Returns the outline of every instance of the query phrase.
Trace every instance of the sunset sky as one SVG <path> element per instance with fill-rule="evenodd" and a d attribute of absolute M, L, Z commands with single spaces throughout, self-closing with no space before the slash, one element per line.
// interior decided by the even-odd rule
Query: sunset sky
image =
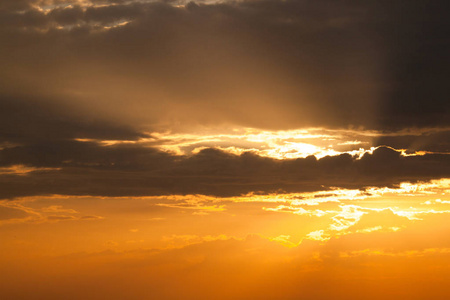
<path fill-rule="evenodd" d="M 393 299 L 450 299 L 450 58 L 450 37 L 447 1 L 403 0 L 204 0 L 193 2 L 181 0 L 0 0 L 0 299 Z"/>

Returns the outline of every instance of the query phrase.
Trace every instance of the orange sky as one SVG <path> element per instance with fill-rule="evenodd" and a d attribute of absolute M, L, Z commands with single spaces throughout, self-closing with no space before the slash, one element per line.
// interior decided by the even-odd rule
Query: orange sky
<path fill-rule="evenodd" d="M 273 299 L 310 298 L 369 299 L 406 297 L 412 299 L 434 298 L 439 299 L 450 292 L 446 284 L 449 275 L 450 251 L 448 217 L 450 211 L 449 180 L 405 186 L 395 189 L 372 189 L 369 194 L 356 190 L 338 190 L 308 194 L 283 194 L 224 198 L 195 195 L 128 198 L 57 196 L 27 197 L 2 203 L 0 210 L 3 216 L 0 226 L 2 238 L 1 261 L 5 271 L 1 284 L 2 291 L 14 299 L 41 297 L 77 299 L 96 299 L 104 297 L 131 298 L 162 298 L 211 299 L 246 299 L 250 298 Z"/>

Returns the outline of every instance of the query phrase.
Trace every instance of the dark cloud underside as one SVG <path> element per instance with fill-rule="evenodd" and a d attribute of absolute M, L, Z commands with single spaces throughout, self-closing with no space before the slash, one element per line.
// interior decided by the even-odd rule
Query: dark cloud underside
<path fill-rule="evenodd" d="M 134 129 L 122 124 L 115 124 L 114 120 L 106 120 L 101 116 L 90 114 L 81 114 L 80 112 L 58 103 L 50 103 L 46 100 L 41 99 L 34 97 L 20 97 L 8 95 L 0 98 L 0 110 L 1 114 L 0 123 L 0 145 L 2 142 L 15 143 L 29 143 L 80 138 L 89 138 L 111 140 L 134 140 L 146 136 Z"/>
<path fill-rule="evenodd" d="M 137 1 L 117 5 L 59 7 L 47 12 L 31 9 L 19 12 L 8 8 L 1 11 L 0 38 L 4 44 L 0 61 L 1 76 L 6 79 L 0 88 L 2 94 L 14 93 L 19 97 L 31 94 L 100 114 L 137 126 L 167 125 L 178 128 L 195 124 L 213 125 L 224 123 L 276 129 L 309 126 L 341 127 L 358 126 L 387 130 L 398 130 L 405 127 L 449 126 L 448 90 L 446 80 L 449 76 L 448 54 L 448 19 L 443 8 L 445 1 L 283 1 L 265 0 L 202 5 L 191 3 L 185 7 L 177 7 L 163 2 L 145 3 Z"/>
<path fill-rule="evenodd" d="M 387 186 L 392 187 L 404 181 L 424 181 L 450 176 L 449 154 L 429 154 L 422 156 L 402 157 L 399 152 L 386 148 L 379 148 L 372 154 L 366 154 L 359 160 L 347 154 L 319 159 L 312 157 L 290 160 L 280 160 L 265 158 L 249 153 L 238 156 L 212 149 L 206 149 L 190 157 L 174 156 L 154 150 L 137 147 L 99 147 L 91 143 L 65 142 L 67 143 L 45 144 L 7 149 L 0 152 L 2 165 L 13 164 L 23 164 L 41 167 L 59 167 L 60 171 L 34 171 L 25 176 L 13 175 L 1 175 L 1 198 L 49 194 L 114 196 L 135 196 L 181 194 L 201 194 L 221 196 L 235 196 L 252 192 L 263 193 L 316 191 L 336 187 L 361 189 L 371 186 Z"/>
<path fill-rule="evenodd" d="M 237 157 L 211 148 L 191 156 L 175 156 L 141 145 L 102 147 L 94 143 L 78 142 L 74 139 L 135 140 L 148 135 L 142 133 L 160 129 L 188 132 L 197 126 L 253 127 L 274 130 L 308 127 L 377 129 L 383 132 L 373 144 L 406 149 L 410 152 L 421 150 L 448 153 L 450 124 L 448 93 L 449 64 L 447 58 L 449 39 L 445 1 L 288 1 L 260 0 L 178 6 L 171 2 L 124 1 L 93 1 L 94 5 L 83 6 L 63 1 L 2 1 L 0 8 L 0 155 L 0 166 L 26 165 L 31 167 L 62 168 L 58 171 L 36 171 L 24 176 L 8 174 L 0 175 L 0 195 L 4 198 L 37 194 L 104 195 L 119 196 L 199 193 L 213 195 L 237 195 L 250 192 L 309 191 L 332 187 L 363 188 L 369 186 L 391 186 L 402 182 L 448 177 L 450 172 L 448 155 L 444 154 L 404 157 L 389 148 L 381 148 L 359 160 L 348 155 L 280 161 L 247 153 Z M 430 127 L 439 129 L 431 134 L 389 135 L 407 129 L 419 131 Z"/>

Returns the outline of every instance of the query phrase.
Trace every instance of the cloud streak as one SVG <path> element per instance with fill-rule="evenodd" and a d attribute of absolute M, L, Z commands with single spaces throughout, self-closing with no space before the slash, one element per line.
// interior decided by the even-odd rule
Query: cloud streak
<path fill-rule="evenodd" d="M 448 154 L 427 154 L 420 156 L 402 156 L 400 152 L 384 147 L 374 150 L 373 154 L 367 153 L 360 159 L 347 154 L 316 159 L 313 155 L 305 158 L 280 160 L 260 156 L 247 152 L 240 155 L 235 155 L 214 149 L 205 149 L 191 156 L 179 156 L 149 148 L 137 147 L 127 145 L 109 146 L 100 146 L 96 143 L 72 141 L 68 142 L 47 143 L 3 149 L 0 153 L 1 159 L 0 164 L 4 166 L 20 164 L 44 168 L 58 168 L 58 171 L 39 169 L 23 177 L 12 174 L 2 174 L 2 198 L 50 194 L 113 196 L 135 196 L 181 194 L 200 194 L 222 196 L 236 196 L 252 192 L 259 193 L 318 191 L 333 187 L 356 189 L 362 189 L 373 186 L 380 187 L 392 187 L 406 181 L 426 181 L 450 176 Z"/>

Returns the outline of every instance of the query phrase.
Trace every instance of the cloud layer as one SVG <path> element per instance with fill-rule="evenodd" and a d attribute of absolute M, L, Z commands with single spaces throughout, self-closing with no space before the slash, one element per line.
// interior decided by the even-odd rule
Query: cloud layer
<path fill-rule="evenodd" d="M 337 127 L 362 126 L 375 129 L 398 130 L 407 127 L 434 127 L 449 126 L 446 80 L 449 70 L 445 57 L 447 52 L 446 17 L 442 8 L 444 2 L 402 1 L 286 1 L 262 0 L 201 4 L 175 5 L 168 2 L 150 2 L 72 1 L 69 6 L 58 0 L 52 6 L 50 1 L 6 1 L 1 11 L 0 38 L 4 45 L 0 71 L 5 80 L 0 87 L 0 96 L 30 102 L 28 97 L 33 94 L 39 104 L 44 101 L 77 109 L 86 114 L 106 116 L 119 122 L 142 128 L 163 126 L 180 131 L 199 124 L 206 125 L 229 124 L 277 129 L 297 128 L 303 126 Z"/>
<path fill-rule="evenodd" d="M 126 145 L 110 146 L 103 146 L 90 142 L 65 141 L 67 142 L 48 142 L 2 149 L 0 153 L 0 164 L 4 166 L 13 165 L 25 165 L 48 169 L 38 169 L 25 175 L 21 174 L 1 174 L 1 198 L 8 198 L 22 196 L 52 194 L 114 196 L 134 196 L 180 194 L 200 194 L 222 196 L 235 196 L 252 192 L 260 193 L 316 191 L 334 187 L 363 189 L 372 186 L 394 186 L 406 181 L 426 181 L 450 176 L 450 168 L 448 154 L 427 154 L 420 156 L 402 156 L 400 152 L 384 147 L 377 148 L 372 154 L 367 153 L 360 159 L 347 154 L 325 157 L 320 159 L 310 156 L 305 158 L 281 160 L 258 156 L 247 151 L 239 156 L 211 148 L 205 149 L 194 155 L 184 156 L 173 155 L 150 148 L 138 147 Z"/>
<path fill-rule="evenodd" d="M 449 176 L 448 131 L 450 116 L 446 97 L 448 70 L 444 57 L 446 53 L 445 17 L 442 2 L 405 1 L 279 1 L 271 0 L 199 3 L 130 1 L 5 1 L 1 6 L 0 41 L 4 45 L 0 59 L 0 75 L 5 79 L 0 85 L 0 164 L 4 168 L 29 167 L 38 169 L 25 175 L 1 174 L 2 198 L 42 194 L 99 195 L 148 195 L 171 194 L 241 195 L 251 192 L 312 191 L 332 187 L 363 188 L 369 186 L 391 186 L 404 181 L 430 180 Z M 360 147 L 386 145 L 412 153 L 416 151 L 434 151 L 423 156 L 405 157 L 388 148 L 381 148 L 359 160 L 347 154 L 317 159 L 313 157 L 280 161 L 250 153 L 234 155 L 209 147 L 193 155 L 175 155 L 161 151 L 156 137 L 153 144 L 125 144 L 105 147 L 92 141 L 105 140 L 134 141 L 152 137 L 148 132 L 160 131 L 185 132 L 219 126 L 229 128 L 249 126 L 273 130 L 308 127 L 379 130 L 370 143 L 341 146 L 344 151 L 356 150 Z M 409 129 L 413 134 L 393 134 Z"/>

